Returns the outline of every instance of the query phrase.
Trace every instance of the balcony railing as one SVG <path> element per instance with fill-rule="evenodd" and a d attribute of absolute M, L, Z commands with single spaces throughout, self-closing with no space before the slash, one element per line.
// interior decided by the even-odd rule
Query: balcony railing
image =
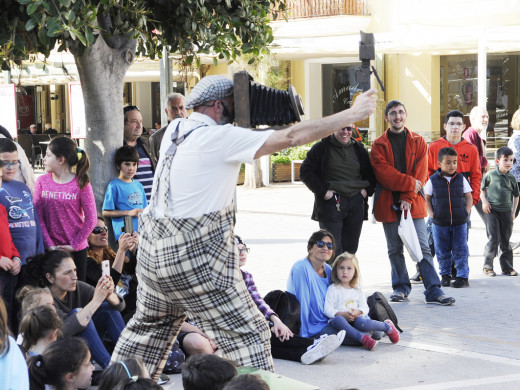
<path fill-rule="evenodd" d="M 287 15 L 288 19 L 294 19 L 326 16 L 347 15 L 366 15 L 366 0 L 288 0 Z"/>

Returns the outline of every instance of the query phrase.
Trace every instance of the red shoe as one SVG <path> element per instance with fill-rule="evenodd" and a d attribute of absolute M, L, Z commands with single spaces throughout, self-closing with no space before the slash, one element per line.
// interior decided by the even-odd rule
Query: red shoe
<path fill-rule="evenodd" d="M 386 323 L 390 326 L 390 330 L 387 334 L 390 340 L 393 344 L 396 344 L 399 340 L 400 338 L 399 333 L 395 327 L 395 326 L 392 321 L 388 319 L 388 320 L 383 321 Z"/>
<path fill-rule="evenodd" d="M 371 350 L 376 346 L 378 342 L 370 337 L 369 335 L 364 335 L 362 338 L 361 342 L 366 349 Z"/>

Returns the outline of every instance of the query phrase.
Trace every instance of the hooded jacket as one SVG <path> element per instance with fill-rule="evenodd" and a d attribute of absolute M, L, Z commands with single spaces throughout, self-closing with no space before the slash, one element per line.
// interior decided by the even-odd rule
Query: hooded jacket
<path fill-rule="evenodd" d="M 393 199 L 392 192 L 400 192 L 400 199 L 412 204 L 411 212 L 412 218 L 424 218 L 427 214 L 425 199 L 421 189 L 418 194 L 414 192 L 417 179 L 424 185 L 428 178 L 427 165 L 427 146 L 423 137 L 404 128 L 407 133 L 406 146 L 406 173 L 401 173 L 395 168 L 393 151 L 388 136 L 389 129 L 373 142 L 371 152 L 371 159 L 373 170 L 377 180 L 374 202 L 374 216 L 377 221 L 387 223 L 397 221 L 397 215 L 393 208 Z"/>

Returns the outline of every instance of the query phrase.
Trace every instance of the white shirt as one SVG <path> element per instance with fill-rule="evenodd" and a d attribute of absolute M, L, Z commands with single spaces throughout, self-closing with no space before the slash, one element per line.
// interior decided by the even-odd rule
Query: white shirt
<path fill-rule="evenodd" d="M 160 151 L 160 156 L 154 180 L 155 189 L 165 154 L 171 144 L 171 137 L 180 120 L 179 137 L 196 127 L 204 125 L 191 133 L 178 147 L 171 166 L 170 175 L 170 188 L 168 204 L 168 213 L 170 217 L 179 218 L 186 218 L 195 217 L 211 212 L 218 211 L 229 205 L 233 199 L 241 163 L 245 162 L 252 163 L 257 152 L 274 130 L 258 131 L 227 125 L 218 125 L 210 116 L 195 112 L 189 116 L 188 120 L 176 119 L 169 124 L 162 141 Z M 144 212 L 148 213 L 152 210 L 156 218 L 162 218 L 166 216 L 164 208 L 164 197 L 158 190 L 156 208 L 152 199 Z"/>
<path fill-rule="evenodd" d="M 431 179 L 429 179 L 423 188 L 424 188 L 424 193 L 427 195 L 432 196 L 433 194 L 433 186 L 431 182 Z M 464 194 L 473 192 L 472 191 L 472 189 L 467 179 L 463 176 L 463 192 Z M 448 182 L 449 183 L 453 177 L 449 176 L 444 176 L 444 177 Z"/>
<path fill-rule="evenodd" d="M 368 315 L 369 309 L 366 298 L 362 289 L 360 288 L 345 288 L 338 284 L 331 284 L 327 290 L 324 308 L 325 315 L 330 318 L 334 318 L 337 312 L 344 311 L 348 311 L 352 309 L 359 309 L 362 313 L 362 315 Z"/>

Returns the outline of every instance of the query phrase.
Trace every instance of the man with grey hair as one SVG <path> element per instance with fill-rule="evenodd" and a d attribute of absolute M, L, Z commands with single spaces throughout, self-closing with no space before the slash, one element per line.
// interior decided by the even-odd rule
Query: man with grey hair
<path fill-rule="evenodd" d="M 470 113 L 470 120 L 471 126 L 463 133 L 462 137 L 470 143 L 476 146 L 478 151 L 482 176 L 489 169 L 488 162 L 484 153 L 486 142 L 480 135 L 484 130 L 484 135 L 486 133 L 489 121 L 489 116 L 487 111 L 484 107 L 474 106 Z"/>
<path fill-rule="evenodd" d="M 278 131 L 271 130 L 257 131 L 233 126 L 234 112 L 233 82 L 221 76 L 206 76 L 195 86 L 186 100 L 186 108 L 193 108 L 193 113 L 186 119 L 176 119 L 169 124 L 162 145 L 150 204 L 140 216 L 140 244 L 137 269 L 140 275 L 137 308 L 136 313 L 122 333 L 112 356 L 113 363 L 129 357 L 141 356 L 153 378 L 158 378 L 187 311 L 192 320 L 223 350 L 223 356 L 244 365 L 273 371 L 268 324 L 252 299 L 242 278 L 238 264 L 239 254 L 235 244 L 233 198 L 241 162 L 247 162 L 290 146 L 302 145 L 327 136 L 351 123 L 364 119 L 375 111 L 376 90 L 372 89 L 359 96 L 351 108 L 322 119 L 302 122 Z"/>
<path fill-rule="evenodd" d="M 178 118 L 187 118 L 188 114 L 185 105 L 185 98 L 182 94 L 178 93 L 171 93 L 166 97 L 165 102 L 165 111 L 168 121 L 168 123 Z M 164 135 L 168 126 L 168 124 L 155 132 L 149 139 L 149 143 L 151 151 L 154 157 L 158 162 L 159 158 L 159 155 L 161 143 Z"/>

